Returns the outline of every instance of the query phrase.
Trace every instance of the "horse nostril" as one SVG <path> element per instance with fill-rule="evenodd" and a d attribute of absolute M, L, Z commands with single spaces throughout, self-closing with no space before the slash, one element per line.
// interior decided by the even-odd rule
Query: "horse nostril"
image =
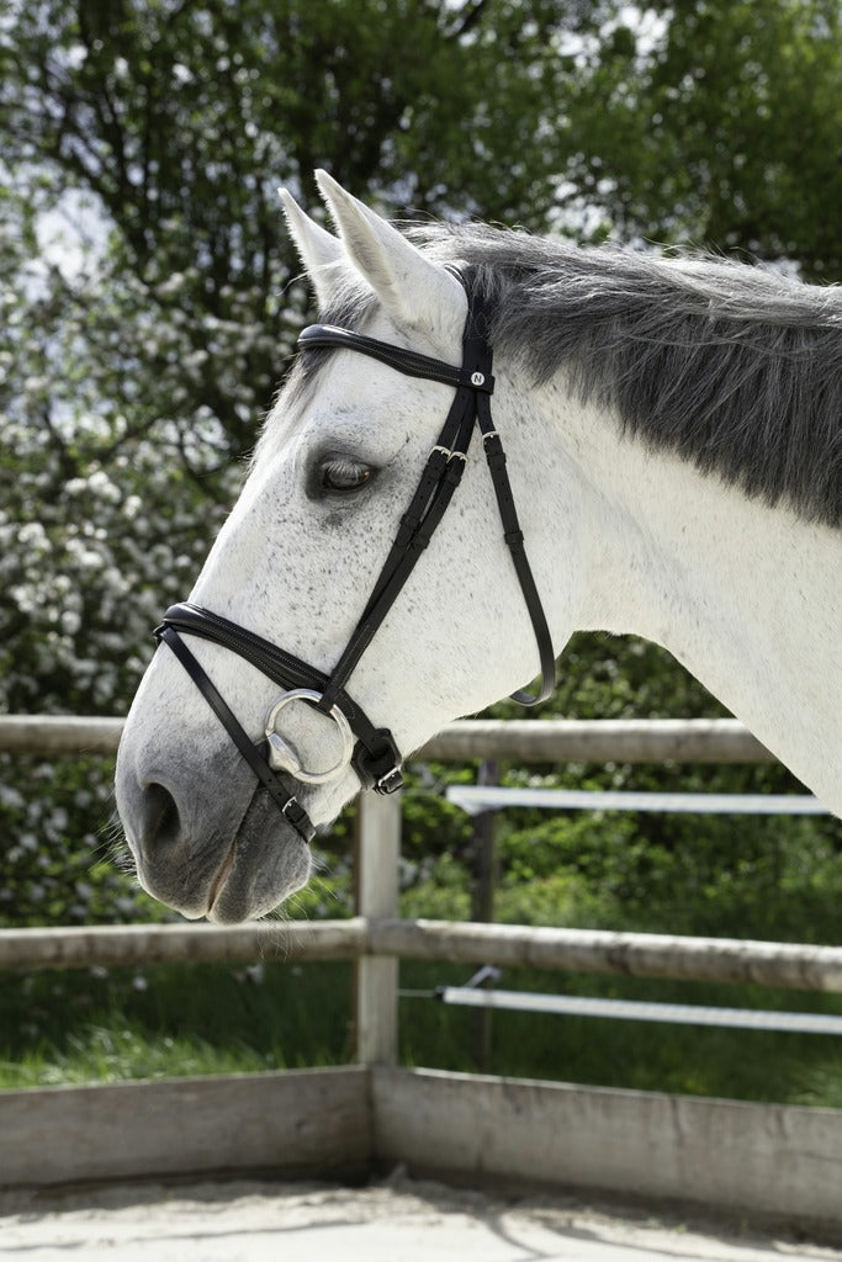
<path fill-rule="evenodd" d="M 153 782 L 147 784 L 143 791 L 143 816 L 144 820 L 143 843 L 145 848 L 167 846 L 180 839 L 181 823 L 177 805 L 171 793 L 163 785 Z"/>

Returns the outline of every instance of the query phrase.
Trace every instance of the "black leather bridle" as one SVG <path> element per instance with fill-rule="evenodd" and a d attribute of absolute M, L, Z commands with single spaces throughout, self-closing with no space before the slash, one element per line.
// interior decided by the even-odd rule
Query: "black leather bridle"
<path fill-rule="evenodd" d="M 366 606 L 337 664 L 329 675 L 216 613 L 189 602 L 169 607 L 154 635 L 174 652 L 261 783 L 299 834 L 310 842 L 316 829 L 280 774 L 285 771 L 301 783 L 321 784 L 342 774 L 350 762 L 363 787 L 390 794 L 402 786 L 401 755 L 388 728 L 376 728 L 344 689 L 347 681 L 400 592 L 442 518 L 461 479 L 474 429 L 479 428 L 506 540 L 539 647 L 541 685 L 536 695 L 515 692 L 512 699 L 529 706 L 547 698 L 554 689 L 555 666 L 551 636 L 524 547 L 500 437 L 491 418 L 490 397 L 494 388 L 491 347 L 488 340 L 489 310 L 469 271 L 458 273 L 468 296 L 468 313 L 464 330 L 462 363 L 459 367 L 337 326 L 316 324 L 303 329 L 298 341 L 300 348 L 347 348 L 380 361 L 407 376 L 440 382 L 455 389 L 454 398 L 441 431 Z M 202 637 L 237 653 L 285 690 L 268 715 L 264 741 L 254 744 L 182 638 L 184 634 Z M 306 772 L 294 751 L 274 729 L 280 709 L 295 700 L 304 700 L 335 721 L 344 748 L 339 764 L 322 772 Z"/>

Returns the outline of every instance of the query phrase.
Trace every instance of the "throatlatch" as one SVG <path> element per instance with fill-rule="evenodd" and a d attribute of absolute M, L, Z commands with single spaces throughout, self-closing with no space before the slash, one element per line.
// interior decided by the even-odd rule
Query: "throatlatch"
<path fill-rule="evenodd" d="M 349 640 L 330 676 L 216 613 L 189 602 L 169 607 L 154 634 L 174 652 L 258 778 L 294 828 L 309 842 L 315 828 L 280 773 L 286 773 L 299 783 L 318 784 L 337 778 L 351 765 L 364 788 L 390 794 L 402 786 L 401 755 L 388 728 L 376 728 L 345 690 L 345 685 L 403 587 L 442 518 L 461 479 L 474 429 L 479 429 L 507 544 L 537 641 L 542 682 L 536 696 L 518 690 L 512 698 L 525 706 L 539 703 L 554 691 L 555 659 L 550 633 L 528 560 L 514 502 L 502 444 L 491 417 L 490 398 L 494 388 L 491 348 L 488 339 L 489 311 L 470 270 L 459 275 L 468 296 L 468 311 L 463 338 L 463 359 L 460 367 L 336 326 L 316 324 L 303 329 L 297 344 L 302 348 L 349 349 L 373 358 L 407 376 L 439 382 L 455 388 L 453 402 L 372 592 Z M 237 653 L 285 690 L 270 709 L 264 740 L 253 743 L 181 636 L 196 635 Z M 332 768 L 309 772 L 274 727 L 281 710 L 297 700 L 311 705 L 335 722 L 343 754 Z"/>

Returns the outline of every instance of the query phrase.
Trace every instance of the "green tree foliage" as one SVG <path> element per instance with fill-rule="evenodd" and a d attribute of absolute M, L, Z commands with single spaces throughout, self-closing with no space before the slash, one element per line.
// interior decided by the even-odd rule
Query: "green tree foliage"
<path fill-rule="evenodd" d="M 580 140 L 569 170 L 575 191 L 605 209 L 606 222 L 624 235 L 745 252 L 749 257 L 796 262 L 806 279 L 837 280 L 842 276 L 842 240 L 836 208 L 842 196 L 842 13 L 835 0 L 681 0 L 667 5 L 658 0 L 647 8 L 646 53 L 627 26 L 618 25 L 607 38 L 593 41 L 585 53 L 593 73 L 579 76 L 561 160 L 573 153 L 572 134 Z"/>
<path fill-rule="evenodd" d="M 701 241 L 789 262 L 814 277 L 839 275 L 839 85 L 842 54 L 837 7 L 815 0 L 655 4 L 644 10 L 585 0 L 208 0 L 0 0 L 0 427 L 0 707 L 9 711 L 119 713 L 125 709 L 151 649 L 149 632 L 163 606 L 185 593 L 238 488 L 244 460 L 285 368 L 309 299 L 276 205 L 274 185 L 284 183 L 318 214 L 311 172 L 320 165 L 389 215 L 472 216 L 578 235 Z M 109 813 L 109 769 L 90 761 L 72 773 L 3 759 L 0 825 L 14 843 L 0 860 L 0 917 L 22 918 L 35 903 L 56 919 L 116 914 L 105 864 L 86 881 L 105 893 L 79 898 L 79 875 L 59 847 L 69 841 L 86 860 Z M 717 705 L 658 650 L 636 642 L 579 636 L 565 659 L 557 710 L 587 716 L 718 713 Z M 452 839 L 464 846 L 464 820 L 411 806 L 410 864 Z M 43 800 L 49 780 L 62 781 L 48 807 Z M 60 245 L 56 234 L 66 218 L 75 226 Z"/>

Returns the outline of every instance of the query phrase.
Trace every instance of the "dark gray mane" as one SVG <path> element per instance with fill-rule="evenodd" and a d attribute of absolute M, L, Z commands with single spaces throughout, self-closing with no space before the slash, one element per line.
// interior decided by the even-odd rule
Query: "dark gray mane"
<path fill-rule="evenodd" d="M 765 269 L 713 259 L 663 259 L 620 249 L 581 250 L 543 239 L 477 225 L 410 228 L 409 236 L 436 259 L 462 261 L 478 267 L 478 283 L 497 303 L 492 341 L 497 348 L 525 360 L 538 382 L 564 367 L 580 397 L 615 409 L 625 430 L 656 448 L 666 448 L 771 505 L 786 504 L 804 518 L 836 527 L 842 525 L 842 289 L 807 286 Z"/>

